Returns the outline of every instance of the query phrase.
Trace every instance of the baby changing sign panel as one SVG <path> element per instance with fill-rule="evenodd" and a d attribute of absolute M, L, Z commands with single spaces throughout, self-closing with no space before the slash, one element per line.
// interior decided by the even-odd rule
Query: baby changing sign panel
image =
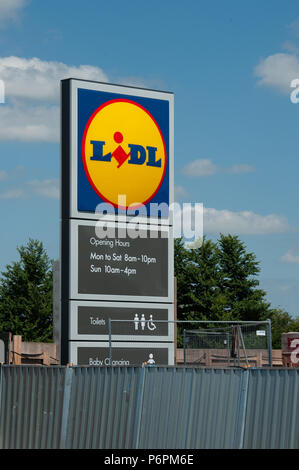
<path fill-rule="evenodd" d="M 84 365 L 100 367 L 115 366 L 140 366 L 145 363 L 150 366 L 169 365 L 174 365 L 174 347 L 173 343 L 141 343 L 113 342 L 113 346 L 110 354 L 109 342 L 81 342 L 74 341 L 70 343 L 70 359 L 73 364 L 78 365 Z"/>
<path fill-rule="evenodd" d="M 163 212 L 159 212 L 158 218 L 164 219 L 164 224 L 169 222 L 168 206 L 173 202 L 173 93 L 72 79 L 62 80 L 62 109 L 64 110 L 62 122 L 62 186 L 63 190 L 62 213 L 63 217 L 89 218 L 93 215 L 98 218 L 98 206 L 105 202 L 110 216 L 126 215 L 128 210 L 133 210 L 142 207 L 144 211 L 138 215 L 154 218 L 151 213 L 150 204 L 163 205 Z"/>

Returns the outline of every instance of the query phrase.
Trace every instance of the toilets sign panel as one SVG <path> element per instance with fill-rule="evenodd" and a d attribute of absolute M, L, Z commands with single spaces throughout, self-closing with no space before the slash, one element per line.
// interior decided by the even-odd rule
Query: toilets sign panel
<path fill-rule="evenodd" d="M 139 303 L 115 302 L 79 302 L 71 301 L 71 323 L 70 340 L 80 340 L 105 341 L 109 340 L 109 320 L 110 318 L 111 336 L 112 341 L 122 340 L 139 341 L 174 341 L 174 309 L 173 304 Z"/>
<path fill-rule="evenodd" d="M 139 366 L 146 362 L 149 365 L 155 366 L 162 365 L 174 365 L 174 347 L 173 343 L 135 343 L 132 347 L 132 343 L 120 342 L 113 342 L 112 357 L 110 357 L 110 350 L 108 342 L 70 342 L 70 360 L 74 365 L 104 366 Z"/>
<path fill-rule="evenodd" d="M 153 203 L 170 205 L 173 201 L 173 94 L 169 93 L 81 80 L 69 79 L 62 81 L 62 105 L 65 130 L 62 134 L 63 141 L 62 150 L 64 164 L 62 168 L 63 186 L 70 193 L 63 203 L 63 217 L 91 218 L 99 204 L 108 203 L 114 210 L 112 216 L 116 217 L 124 211 L 144 205 L 149 218 L 150 214 L 149 204 Z M 125 196 L 125 201 L 119 204 L 119 195 Z M 168 219 L 169 214 L 165 212 L 161 218 Z"/>

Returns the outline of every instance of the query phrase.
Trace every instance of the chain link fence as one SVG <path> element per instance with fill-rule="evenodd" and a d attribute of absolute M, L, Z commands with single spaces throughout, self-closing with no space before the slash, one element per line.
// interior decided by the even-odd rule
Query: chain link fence
<path fill-rule="evenodd" d="M 178 321 L 154 320 L 155 327 L 146 331 L 146 325 L 143 330 L 136 329 L 135 334 L 129 337 L 125 335 L 120 336 L 121 326 L 132 322 L 132 320 L 109 320 L 109 357 L 106 361 L 106 365 L 121 365 L 118 361 L 123 361 L 126 355 L 128 358 L 125 365 L 185 365 L 211 367 L 272 367 L 272 355 L 271 324 L 270 320 L 260 322 L 216 321 L 212 323 L 208 321 Z M 158 332 L 162 330 L 163 325 L 163 336 Z M 142 334 L 146 332 L 146 337 Z"/>
<path fill-rule="evenodd" d="M 204 322 L 200 323 L 200 328 L 194 328 L 190 329 L 184 328 L 183 333 L 184 364 L 227 367 L 255 367 L 272 366 L 271 329 L 270 321 L 262 322 L 227 322 L 223 321 L 212 324 L 209 322 Z"/>

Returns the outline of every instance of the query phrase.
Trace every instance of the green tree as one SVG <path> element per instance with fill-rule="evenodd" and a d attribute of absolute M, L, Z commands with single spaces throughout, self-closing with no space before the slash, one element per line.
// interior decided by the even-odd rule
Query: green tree
<path fill-rule="evenodd" d="M 236 236 L 221 234 L 218 243 L 218 251 L 219 263 L 221 274 L 221 284 L 220 288 L 227 300 L 225 308 L 227 315 L 233 320 L 244 320 L 248 321 L 261 320 L 268 318 L 271 311 L 270 307 L 270 303 L 266 301 L 266 292 L 258 288 L 259 282 L 257 277 L 260 272 L 260 267 L 255 254 L 247 251 L 244 243 Z"/>
<path fill-rule="evenodd" d="M 247 252 L 244 243 L 236 236 L 221 234 L 219 240 L 215 243 L 204 238 L 200 247 L 193 249 L 186 248 L 182 239 L 175 240 L 175 275 L 177 279 L 177 302 L 178 320 L 264 320 L 271 314 L 270 304 L 265 300 L 266 292 L 258 288 L 259 282 L 257 276 L 260 271 L 259 264 L 254 253 Z"/>
<path fill-rule="evenodd" d="M 191 267 L 189 253 L 185 246 L 182 238 L 176 238 L 174 241 L 174 272 L 177 282 L 177 313 L 178 319 L 182 320 L 188 315 L 189 311 L 193 309 L 193 304 L 191 286 Z"/>
<path fill-rule="evenodd" d="M 177 316 L 178 320 L 190 321 L 190 323 L 178 325 L 178 343 L 181 347 L 182 341 L 182 332 L 184 328 L 189 329 L 195 329 L 199 327 L 191 321 L 206 320 L 213 320 L 222 319 L 224 313 L 225 299 L 219 289 L 221 272 L 219 270 L 216 244 L 211 241 L 204 238 L 200 246 L 196 248 L 190 249 L 185 247 L 182 239 L 175 240 L 175 275 L 177 279 Z"/>
<path fill-rule="evenodd" d="M 188 318 L 194 320 L 218 320 L 223 317 L 226 300 L 220 289 L 221 281 L 221 272 L 219 268 L 219 263 L 217 249 L 217 245 L 210 240 L 204 238 L 200 247 L 190 250 L 188 255 L 190 263 L 190 297 L 192 301 L 192 308 Z"/>
<path fill-rule="evenodd" d="M 2 273 L 2 279 L 0 279 L 0 331 L 9 331 L 16 335 L 22 335 L 23 341 L 36 341 L 47 342 L 52 341 L 52 291 L 53 287 L 52 274 L 52 262 L 49 258 L 43 246 L 42 242 L 36 240 L 30 239 L 27 245 L 17 249 L 19 254 L 20 260 L 11 264 L 6 267 L 6 271 Z"/>
<path fill-rule="evenodd" d="M 236 236 L 221 234 L 216 243 L 204 238 L 201 246 L 194 249 L 189 249 L 185 246 L 182 238 L 176 239 L 174 247 L 175 255 L 174 259 L 175 275 L 177 279 L 177 314 L 178 320 L 208 320 L 212 322 L 216 320 L 227 320 L 260 321 L 270 318 L 272 333 L 272 346 L 276 349 L 281 349 L 281 333 L 299 330 L 299 318 L 293 318 L 286 312 L 280 309 L 272 308 L 270 303 L 266 301 L 266 292 L 259 288 L 258 276 L 260 272 L 259 264 L 254 253 L 248 252 L 244 243 Z M 178 327 L 179 337 L 178 343 L 181 347 L 181 338 L 183 327 Z M 190 323 L 187 328 L 197 328 Z"/>
<path fill-rule="evenodd" d="M 272 347 L 275 349 L 281 349 L 281 337 L 282 333 L 293 332 L 299 332 L 299 318 L 293 318 L 286 312 L 281 309 L 273 309 L 270 315 L 271 324 L 272 340 Z"/>

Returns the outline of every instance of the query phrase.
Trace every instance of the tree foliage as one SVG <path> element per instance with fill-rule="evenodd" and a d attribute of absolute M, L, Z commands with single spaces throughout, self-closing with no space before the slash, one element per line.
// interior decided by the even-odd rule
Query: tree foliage
<path fill-rule="evenodd" d="M 273 309 L 270 315 L 271 322 L 272 338 L 272 345 L 274 349 L 281 349 L 281 334 L 288 332 L 299 332 L 299 318 L 293 318 L 286 312 L 281 309 Z"/>
<path fill-rule="evenodd" d="M 53 286 L 52 275 L 52 262 L 49 258 L 43 246 L 42 242 L 36 240 L 30 239 L 26 246 L 22 246 L 17 249 L 20 259 L 18 261 L 6 266 L 6 271 L 2 273 L 2 279 L 0 279 L 0 331 L 8 331 L 16 335 L 22 335 L 23 341 L 39 341 L 43 342 L 52 341 L 52 290 Z"/>
<path fill-rule="evenodd" d="M 200 247 L 193 249 L 186 248 L 181 238 L 175 240 L 175 276 L 177 277 L 178 295 L 177 303 L 178 307 L 178 319 L 185 320 L 197 319 L 210 320 L 264 320 L 271 311 L 270 304 L 265 300 L 266 292 L 258 288 L 259 284 L 257 277 L 260 269 L 254 253 L 248 253 L 244 245 L 237 236 L 227 235 L 221 235 L 217 243 L 211 241 L 204 238 Z"/>
<path fill-rule="evenodd" d="M 226 298 L 226 312 L 228 312 L 232 320 L 253 321 L 266 319 L 271 312 L 270 303 L 266 301 L 266 292 L 259 288 L 259 281 L 257 277 L 260 271 L 259 263 L 254 253 L 247 252 L 244 244 L 237 236 L 227 235 L 228 236 L 220 235 L 217 249 L 219 260 L 219 266 L 221 273 L 221 291 Z"/>
<path fill-rule="evenodd" d="M 177 280 L 177 320 L 208 320 L 212 321 L 221 320 L 261 321 L 271 318 L 273 347 L 280 348 L 280 340 L 282 332 L 299 330 L 299 320 L 292 319 L 289 314 L 273 308 L 266 298 L 266 292 L 259 287 L 258 276 L 260 272 L 259 264 L 254 253 L 248 252 L 244 243 L 236 236 L 221 234 L 216 243 L 204 238 L 200 247 L 189 249 L 185 246 L 182 238 L 175 239 L 175 250 L 174 267 Z"/>

